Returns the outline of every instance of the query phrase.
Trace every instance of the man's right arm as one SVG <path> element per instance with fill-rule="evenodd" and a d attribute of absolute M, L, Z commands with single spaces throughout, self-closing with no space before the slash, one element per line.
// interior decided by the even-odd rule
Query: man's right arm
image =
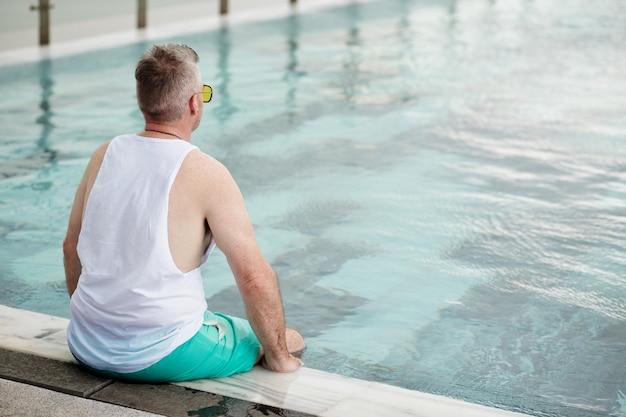
<path fill-rule="evenodd" d="M 258 246 L 250 219 L 246 210 L 243 196 L 233 177 L 224 165 L 209 156 L 202 154 L 202 167 L 204 184 L 199 184 L 205 207 L 205 216 L 217 245 L 226 256 L 240 292 L 245 306 L 248 319 L 264 349 L 266 365 L 274 371 L 287 372 L 297 369 L 301 362 L 290 355 L 287 349 L 283 308 L 277 277 L 271 266 L 263 257 Z"/>

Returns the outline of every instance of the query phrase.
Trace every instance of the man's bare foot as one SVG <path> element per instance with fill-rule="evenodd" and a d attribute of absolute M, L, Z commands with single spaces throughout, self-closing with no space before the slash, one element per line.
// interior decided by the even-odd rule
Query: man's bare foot
<path fill-rule="evenodd" d="M 286 338 L 287 348 L 290 353 L 295 356 L 300 357 L 305 349 L 306 347 L 304 340 L 300 333 L 294 329 L 290 328 L 286 328 Z"/>

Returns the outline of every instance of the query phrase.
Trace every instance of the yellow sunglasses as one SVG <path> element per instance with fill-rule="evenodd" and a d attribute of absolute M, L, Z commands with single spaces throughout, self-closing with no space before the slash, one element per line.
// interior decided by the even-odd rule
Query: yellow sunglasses
<path fill-rule="evenodd" d="M 205 103 L 207 103 L 211 101 L 212 95 L 212 87 L 206 84 L 203 84 L 202 91 L 195 94 L 202 94 L 204 104 Z"/>

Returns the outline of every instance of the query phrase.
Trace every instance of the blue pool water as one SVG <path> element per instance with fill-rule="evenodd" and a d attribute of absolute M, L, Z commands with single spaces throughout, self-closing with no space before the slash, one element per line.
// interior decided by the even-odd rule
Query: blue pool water
<path fill-rule="evenodd" d="M 288 324 L 301 330 L 309 343 L 304 359 L 307 366 L 542 416 L 626 416 L 626 53 L 626 4 L 621 0 L 582 1 L 532 0 L 387 0 L 219 29 L 170 39 L 190 44 L 199 52 L 205 80 L 215 86 L 215 94 L 193 142 L 228 166 L 242 189 L 262 251 L 280 276 Z M 69 317 L 61 248 L 73 195 L 91 152 L 101 142 L 120 133 L 141 131 L 141 116 L 135 105 L 133 67 L 148 43 L 0 68 L 0 304 Z M 212 309 L 243 315 L 243 308 L 225 257 L 217 250 L 202 270 L 207 301 Z"/>

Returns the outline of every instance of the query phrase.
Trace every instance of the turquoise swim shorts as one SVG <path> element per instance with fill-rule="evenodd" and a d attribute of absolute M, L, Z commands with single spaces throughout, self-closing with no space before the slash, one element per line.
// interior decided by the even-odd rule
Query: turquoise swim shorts
<path fill-rule="evenodd" d="M 184 381 L 197 379 L 226 377 L 237 373 L 246 372 L 252 369 L 260 352 L 261 345 L 256 335 L 247 320 L 222 313 L 206 310 L 204 316 L 204 322 L 196 334 L 169 354 L 155 363 L 144 369 L 130 373 L 123 373 L 92 368 L 75 357 L 79 364 L 85 367 L 91 372 L 104 376 L 143 382 L 165 382 Z"/>

